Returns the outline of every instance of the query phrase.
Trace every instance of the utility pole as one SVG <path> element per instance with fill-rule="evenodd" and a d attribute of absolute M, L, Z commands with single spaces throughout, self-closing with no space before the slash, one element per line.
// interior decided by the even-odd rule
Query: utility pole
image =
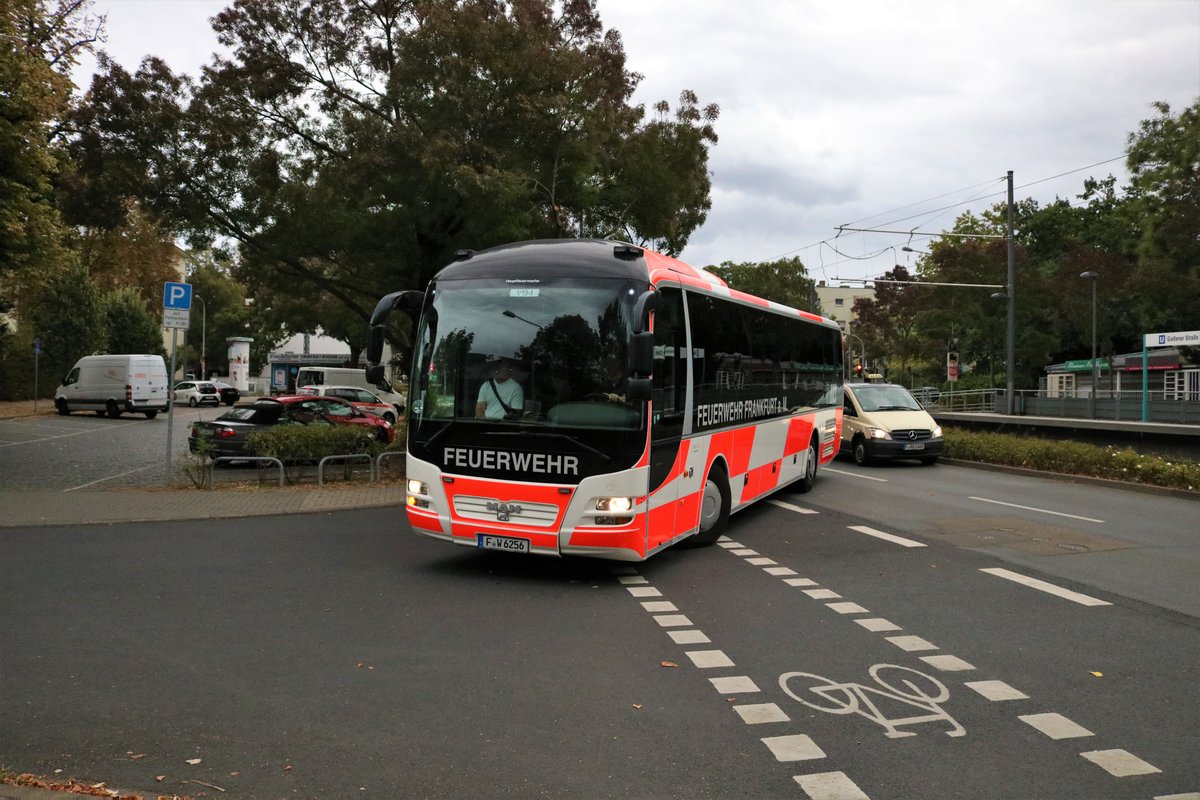
<path fill-rule="evenodd" d="M 1007 305 L 1006 370 L 1006 414 L 1013 415 L 1015 407 L 1015 264 L 1013 170 L 1008 170 L 1007 175 Z"/>

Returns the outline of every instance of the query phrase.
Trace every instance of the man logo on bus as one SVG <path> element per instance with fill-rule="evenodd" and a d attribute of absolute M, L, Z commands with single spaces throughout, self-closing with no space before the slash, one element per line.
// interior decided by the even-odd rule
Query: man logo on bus
<path fill-rule="evenodd" d="M 510 516 L 514 514 L 519 515 L 523 509 L 519 504 L 513 503 L 502 503 L 489 501 L 486 505 L 486 510 L 496 512 L 497 520 L 502 522 L 506 522 L 510 520 Z"/>

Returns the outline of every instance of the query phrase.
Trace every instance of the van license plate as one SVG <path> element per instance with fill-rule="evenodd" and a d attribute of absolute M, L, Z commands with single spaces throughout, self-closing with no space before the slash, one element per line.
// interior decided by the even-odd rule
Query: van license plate
<path fill-rule="evenodd" d="M 477 546 L 481 549 L 486 549 L 520 553 L 530 553 L 530 541 L 526 539 L 510 537 L 505 537 L 482 534 L 477 534 Z"/>
<path fill-rule="evenodd" d="M 925 443 L 907 443 L 903 446 L 905 451 L 920 451 L 925 449 Z"/>

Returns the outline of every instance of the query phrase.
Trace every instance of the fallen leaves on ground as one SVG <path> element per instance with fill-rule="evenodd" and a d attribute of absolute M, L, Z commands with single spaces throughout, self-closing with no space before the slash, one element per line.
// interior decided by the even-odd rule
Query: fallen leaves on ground
<path fill-rule="evenodd" d="M 95 783 L 82 783 L 73 779 L 59 780 L 48 780 L 30 773 L 14 774 L 6 771 L 0 773 L 0 784 L 5 784 L 96 797 L 115 798 L 115 800 L 149 800 L 145 796 L 137 794 L 124 794 L 108 788 L 105 782 Z M 192 796 L 168 795 L 155 795 L 154 800 L 193 800 Z"/>

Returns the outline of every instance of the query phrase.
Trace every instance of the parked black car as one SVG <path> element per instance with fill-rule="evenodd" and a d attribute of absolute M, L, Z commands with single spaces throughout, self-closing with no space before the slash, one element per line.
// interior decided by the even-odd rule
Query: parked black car
<path fill-rule="evenodd" d="M 240 391 L 235 387 L 227 383 L 213 380 L 213 384 L 218 390 L 221 402 L 228 406 L 232 406 L 241 398 Z"/>

